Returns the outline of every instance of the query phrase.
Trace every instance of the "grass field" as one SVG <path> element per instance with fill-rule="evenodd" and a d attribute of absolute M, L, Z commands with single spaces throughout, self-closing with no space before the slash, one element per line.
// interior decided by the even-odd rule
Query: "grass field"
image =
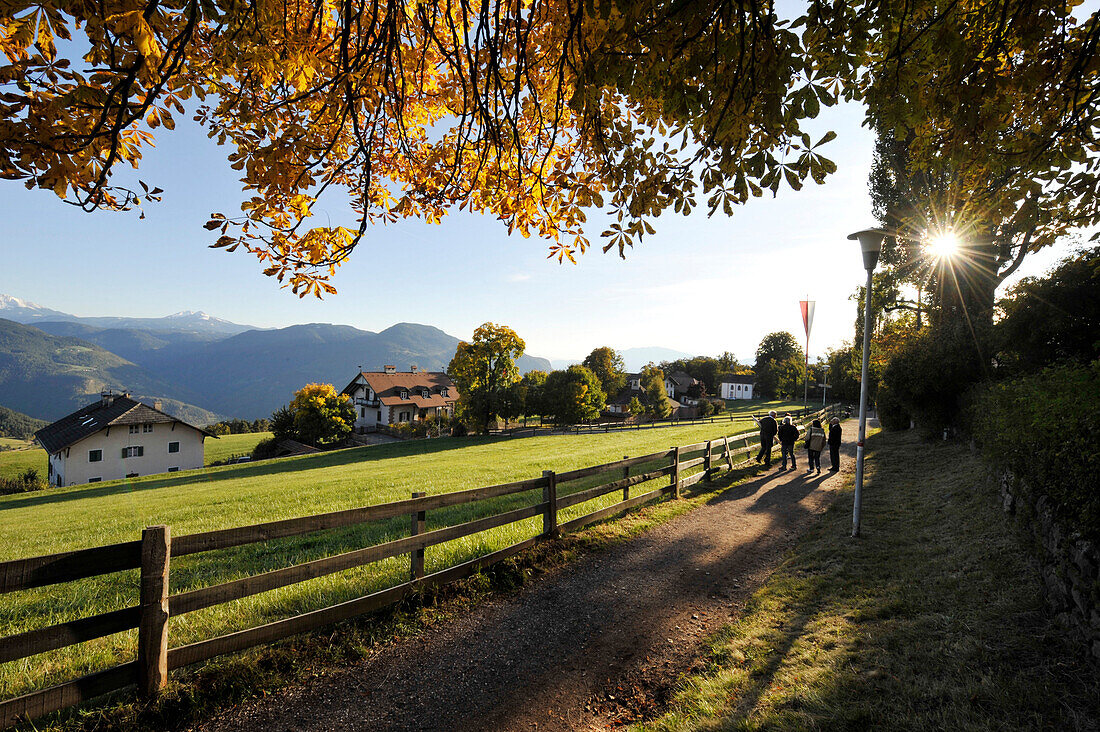
<path fill-rule="evenodd" d="M 0 498 L 0 534 L 9 539 L 0 546 L 0 561 L 136 539 L 145 525 L 168 524 L 174 536 L 409 498 L 413 490 L 434 494 L 537 477 L 546 469 L 562 472 L 746 430 L 746 423 L 722 423 L 602 434 L 518 439 L 452 438 L 403 442 L 251 464 L 235 465 Z M 171 644 L 175 646 L 322 607 L 403 581 L 408 571 L 407 556 L 389 560 L 171 619 Z M 407 535 L 408 518 L 180 558 L 171 564 L 171 592 L 192 589 Z M 0 610 L 0 635 L 6 635 L 135 604 L 137 572 L 128 572 L 8 595 Z M 134 631 L 0 665 L 0 699 L 133 658 Z M 427 549 L 426 566 L 428 573 L 524 539 L 541 531 L 541 519 L 536 518 Z M 537 491 L 428 513 L 428 530 L 538 502 Z M 562 511 L 563 521 L 617 501 L 612 495 Z M 604 475 L 563 486 L 563 494 L 613 479 Z"/>
<path fill-rule="evenodd" d="M 259 442 L 272 436 L 271 432 L 263 432 L 259 433 L 247 433 L 221 436 L 217 439 L 207 438 L 204 445 L 204 464 L 209 465 L 215 462 L 221 462 L 232 456 L 250 455 L 252 451 Z"/>
<path fill-rule="evenodd" d="M 0 437 L 0 447 L 5 447 L 13 449 L 22 449 L 32 447 L 34 442 L 17 438 Z"/>
<path fill-rule="evenodd" d="M 999 507 L 999 495 L 964 444 L 921 441 L 915 433 L 879 433 L 870 442 L 869 478 L 864 496 L 861 539 L 851 540 L 851 494 L 842 496 L 802 541 L 787 561 L 752 598 L 738 620 L 714 639 L 708 671 L 688 677 L 667 716 L 642 726 L 640 730 L 985 730 L 1018 729 L 1093 730 L 1100 716 L 1100 681 L 1083 657 L 1087 649 L 1073 645 L 1042 609 L 1037 567 Z"/>

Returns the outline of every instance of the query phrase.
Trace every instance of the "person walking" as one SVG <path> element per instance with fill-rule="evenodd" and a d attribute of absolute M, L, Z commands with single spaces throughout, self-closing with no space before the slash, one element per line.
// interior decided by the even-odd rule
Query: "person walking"
<path fill-rule="evenodd" d="M 778 437 L 780 442 L 783 464 L 782 470 L 786 470 L 788 455 L 790 458 L 792 470 L 796 468 L 795 457 L 795 444 L 799 435 L 799 431 L 797 427 L 792 424 L 792 420 L 790 416 L 784 416 L 782 425 L 778 427 Z"/>
<path fill-rule="evenodd" d="M 816 469 L 816 474 L 821 474 L 820 455 L 827 442 L 827 437 L 819 419 L 814 419 L 811 424 L 811 428 L 807 431 L 806 444 L 808 452 L 809 465 L 806 472 L 812 472 Z"/>
<path fill-rule="evenodd" d="M 835 472 L 839 471 L 840 462 L 839 453 L 841 442 L 841 432 L 840 419 L 834 416 L 830 421 L 830 426 L 827 440 L 830 450 L 830 472 Z"/>
<path fill-rule="evenodd" d="M 760 429 L 760 449 L 756 457 L 756 462 L 760 463 L 763 462 L 766 467 L 770 467 L 771 463 L 771 452 L 774 439 L 778 431 L 778 424 L 775 418 L 776 412 L 771 410 L 768 415 L 760 419 L 752 416 L 753 420 L 757 423 Z"/>

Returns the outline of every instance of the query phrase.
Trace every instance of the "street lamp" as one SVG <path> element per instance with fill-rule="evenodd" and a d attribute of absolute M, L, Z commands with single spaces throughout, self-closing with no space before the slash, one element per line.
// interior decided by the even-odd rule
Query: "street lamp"
<path fill-rule="evenodd" d="M 851 234 L 846 238 L 859 241 L 867 276 L 865 295 L 864 330 L 860 398 L 859 425 L 856 465 L 852 537 L 860 537 L 860 517 L 864 467 L 864 447 L 866 436 L 867 399 L 871 321 L 872 275 L 880 255 L 882 242 L 887 233 L 880 229 L 868 229 Z"/>

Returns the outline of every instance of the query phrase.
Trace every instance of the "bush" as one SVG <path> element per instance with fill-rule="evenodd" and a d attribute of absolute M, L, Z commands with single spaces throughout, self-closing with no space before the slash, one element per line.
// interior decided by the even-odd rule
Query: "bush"
<path fill-rule="evenodd" d="M 966 323 L 950 322 L 925 330 L 902 347 L 885 368 L 876 399 L 880 410 L 902 427 L 908 427 L 910 416 L 922 428 L 935 433 L 958 423 L 963 397 L 972 386 L 983 379 L 983 368 L 975 341 L 976 337 Z M 883 390 L 888 392 L 883 400 Z"/>
<path fill-rule="evenodd" d="M 6 495 L 36 491 L 42 490 L 49 487 L 47 483 L 40 478 L 37 469 L 29 468 L 17 477 L 13 478 L 0 478 L 0 495 Z"/>
<path fill-rule="evenodd" d="M 465 428 L 459 420 L 443 416 L 438 418 L 430 417 L 412 422 L 405 422 L 389 425 L 382 430 L 387 434 L 404 439 L 454 435 L 459 436 L 466 434 Z"/>
<path fill-rule="evenodd" d="M 903 430 L 910 428 L 911 418 L 909 412 L 893 392 L 888 384 L 881 384 L 877 392 L 876 407 L 880 423 L 883 428 L 889 430 Z"/>
<path fill-rule="evenodd" d="M 279 439 L 273 437 L 260 441 L 254 448 L 251 454 L 252 460 L 263 460 L 272 458 L 277 456 L 278 450 Z"/>
<path fill-rule="evenodd" d="M 1010 470 L 1034 496 L 1045 495 L 1052 501 L 1055 513 L 1065 523 L 1095 541 L 1100 540 L 1100 492 L 1095 478 L 1100 471 L 1100 455 L 1095 447 L 1100 443 L 1100 422 L 1097 418 L 1097 405 L 1100 400 L 1100 359 L 1089 365 L 1066 365 L 1051 367 L 1033 375 L 977 388 L 967 401 L 966 424 L 987 460 L 996 467 Z"/>

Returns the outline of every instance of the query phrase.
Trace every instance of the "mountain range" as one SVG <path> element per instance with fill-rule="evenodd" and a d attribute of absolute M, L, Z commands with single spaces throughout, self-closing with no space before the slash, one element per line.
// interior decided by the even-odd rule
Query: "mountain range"
<path fill-rule="evenodd" d="M 204 424 L 228 416 L 252 419 L 266 416 L 292 398 L 294 391 L 309 382 L 331 383 L 341 390 L 361 368 L 370 371 L 391 363 L 404 371 L 414 364 L 424 370 L 443 370 L 453 357 L 459 339 L 431 326 L 401 322 L 377 333 L 344 325 L 310 324 L 260 330 L 191 311 L 162 318 L 104 318 L 75 316 L 0 294 L 0 403 L 35 418 L 54 420 L 88 403 L 103 389 L 126 390 L 143 401 L 162 400 L 165 410 L 191 423 Z M 521 371 L 551 369 L 549 360 L 525 355 L 516 361 Z"/>

